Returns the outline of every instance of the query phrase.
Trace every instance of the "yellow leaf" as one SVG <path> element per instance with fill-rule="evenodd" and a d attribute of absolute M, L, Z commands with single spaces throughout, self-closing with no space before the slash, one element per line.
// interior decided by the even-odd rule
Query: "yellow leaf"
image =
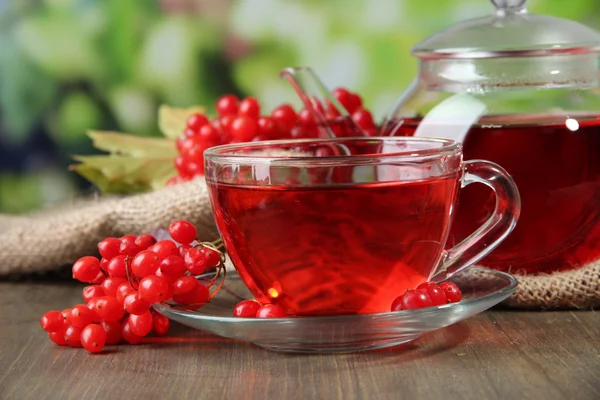
<path fill-rule="evenodd" d="M 176 145 L 174 140 L 167 138 L 152 138 L 136 136 L 117 132 L 107 131 L 88 131 L 88 135 L 92 140 L 95 148 L 106 151 L 112 154 L 116 154 L 129 155 L 136 158 L 169 158 L 173 159 L 178 155 Z"/>
<path fill-rule="evenodd" d="M 186 126 L 186 120 L 193 114 L 206 112 L 204 107 L 197 106 L 186 108 L 176 108 L 165 105 L 161 105 L 158 113 L 159 127 L 164 136 L 168 138 L 175 139 L 181 136 Z"/>

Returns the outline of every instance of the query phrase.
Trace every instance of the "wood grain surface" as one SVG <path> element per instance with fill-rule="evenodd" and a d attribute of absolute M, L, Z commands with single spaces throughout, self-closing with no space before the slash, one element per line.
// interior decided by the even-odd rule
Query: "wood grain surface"
<path fill-rule="evenodd" d="M 223 339 L 175 324 L 169 338 L 156 338 L 149 343 L 136 346 L 115 346 L 100 355 L 90 355 L 85 350 L 60 347 L 53 344 L 39 326 L 39 318 L 46 310 L 66 308 L 80 302 L 80 285 L 55 283 L 0 283 L 0 399 L 147 399 L 478 399 L 570 399 L 600 399 L 600 313 L 591 311 L 567 312 L 537 312 L 489 311 L 466 321 L 424 336 L 414 343 L 398 348 L 372 352 L 341 355 L 296 355 L 273 353 L 246 343 Z"/>

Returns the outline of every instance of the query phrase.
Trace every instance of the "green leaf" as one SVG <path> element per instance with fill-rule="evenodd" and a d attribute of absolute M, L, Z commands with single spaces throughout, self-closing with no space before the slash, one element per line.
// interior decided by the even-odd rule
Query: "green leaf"
<path fill-rule="evenodd" d="M 106 151 L 112 154 L 130 155 L 133 158 L 156 158 L 173 160 L 178 154 L 174 140 L 167 138 L 154 138 L 142 137 L 109 131 L 88 131 L 88 135 L 92 140 L 95 148 Z"/>
<path fill-rule="evenodd" d="M 158 115 L 159 121 L 159 127 L 162 133 L 168 138 L 176 139 L 181 135 L 186 126 L 186 120 L 193 114 L 206 112 L 204 107 L 197 106 L 186 108 L 176 108 L 165 105 L 160 106 Z"/>
<path fill-rule="evenodd" d="M 73 165 L 69 168 L 78 173 L 96 185 L 101 192 L 108 193 L 121 193 L 125 194 L 136 193 L 154 190 L 164 187 L 169 179 L 177 174 L 171 158 L 148 158 L 142 159 L 120 155 L 108 155 L 106 156 L 73 156 L 81 164 Z"/>

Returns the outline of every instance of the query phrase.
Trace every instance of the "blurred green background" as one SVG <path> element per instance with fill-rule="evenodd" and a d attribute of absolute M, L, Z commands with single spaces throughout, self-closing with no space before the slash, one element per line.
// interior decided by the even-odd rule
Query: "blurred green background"
<path fill-rule="evenodd" d="M 85 134 L 85 129 L 113 129 L 146 136 L 158 135 L 156 115 L 158 105 L 164 103 L 176 106 L 206 105 L 210 108 L 218 96 L 227 92 L 257 96 L 266 111 L 283 102 L 298 103 L 290 86 L 278 78 L 279 71 L 286 66 L 311 65 L 330 88 L 344 86 L 361 94 L 378 118 L 389 109 L 416 72 L 416 63 L 409 52 L 412 45 L 435 31 L 462 20 L 489 14 L 493 8 L 488 0 L 164 0 L 0 0 L 0 212 L 19 213 L 68 199 L 91 190 L 90 185 L 67 170 L 71 154 L 95 152 Z M 529 0 L 529 11 L 574 19 L 600 29 L 600 0 Z"/>

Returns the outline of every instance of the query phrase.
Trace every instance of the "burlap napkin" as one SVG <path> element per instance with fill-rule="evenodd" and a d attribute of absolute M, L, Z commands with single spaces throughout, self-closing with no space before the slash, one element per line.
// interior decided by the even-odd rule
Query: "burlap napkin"
<path fill-rule="evenodd" d="M 206 186 L 202 178 L 197 180 L 146 194 L 118 198 L 114 197 L 101 197 L 79 201 L 58 208 L 20 217 L 0 216 L 0 275 L 37 273 L 65 268 L 81 256 L 96 253 L 98 242 L 108 236 L 121 236 L 128 233 L 139 234 L 166 227 L 174 219 L 187 219 L 197 226 L 200 240 L 213 241 L 218 235 L 214 222 Z M 591 308 L 600 306 L 600 259 L 573 271 L 556 273 L 549 275 L 523 276 L 516 275 L 519 282 L 516 292 L 504 303 L 508 306 L 518 308 L 552 308 L 556 309 Z"/>

